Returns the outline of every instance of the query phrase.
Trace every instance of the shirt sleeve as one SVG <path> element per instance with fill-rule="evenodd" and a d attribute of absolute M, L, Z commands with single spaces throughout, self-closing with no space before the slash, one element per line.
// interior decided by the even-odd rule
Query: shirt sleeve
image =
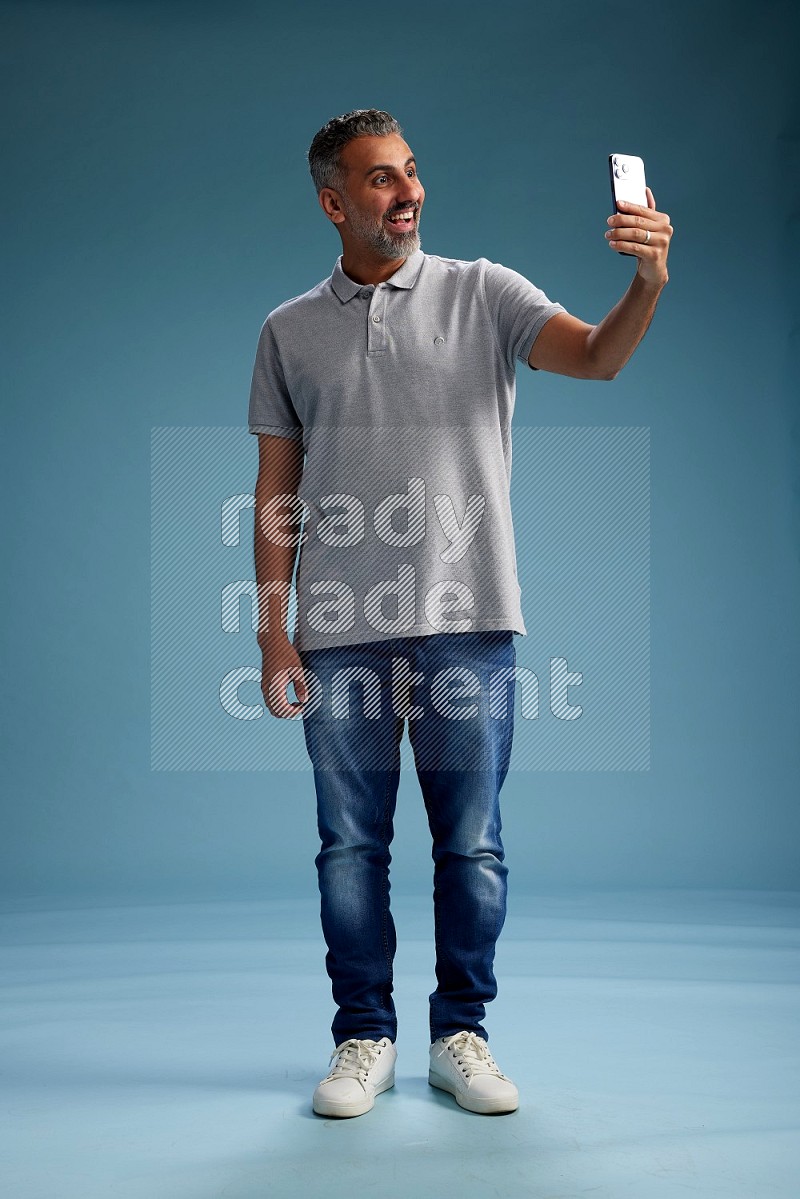
<path fill-rule="evenodd" d="M 514 368 L 517 359 L 526 362 L 540 330 L 549 318 L 559 312 L 567 312 L 566 308 L 558 302 L 551 301 L 543 291 L 518 272 L 501 264 L 484 259 L 484 268 L 482 272 L 484 295 L 498 349 L 510 368 Z"/>
<path fill-rule="evenodd" d="M 265 433 L 295 439 L 302 439 L 303 427 L 294 408 L 287 388 L 283 368 L 274 334 L 267 317 L 260 332 L 253 371 L 250 395 L 248 420 L 249 432 L 254 434 Z"/>

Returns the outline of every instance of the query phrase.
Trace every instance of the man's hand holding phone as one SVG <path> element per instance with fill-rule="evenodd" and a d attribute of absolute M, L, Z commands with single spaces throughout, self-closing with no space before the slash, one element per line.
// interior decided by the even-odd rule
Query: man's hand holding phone
<path fill-rule="evenodd" d="M 615 252 L 638 257 L 637 275 L 650 285 L 661 286 L 668 281 L 667 258 L 673 230 L 668 213 L 658 212 L 651 188 L 645 186 L 647 207 L 616 197 L 617 212 L 608 218 L 607 223 L 611 227 L 605 234 L 608 243 Z"/>

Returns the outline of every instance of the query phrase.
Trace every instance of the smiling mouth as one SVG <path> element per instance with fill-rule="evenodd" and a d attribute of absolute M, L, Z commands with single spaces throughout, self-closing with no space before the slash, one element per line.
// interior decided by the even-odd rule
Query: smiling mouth
<path fill-rule="evenodd" d="M 402 230 L 411 228 L 415 225 L 416 209 L 399 210 L 403 213 L 409 213 L 407 217 L 401 217 L 399 212 L 386 217 L 387 222 L 394 228 Z"/>

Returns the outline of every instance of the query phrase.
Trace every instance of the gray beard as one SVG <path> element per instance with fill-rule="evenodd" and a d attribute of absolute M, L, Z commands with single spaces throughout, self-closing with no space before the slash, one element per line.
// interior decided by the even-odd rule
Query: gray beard
<path fill-rule="evenodd" d="M 342 204 L 354 233 L 364 240 L 379 257 L 389 260 L 408 257 L 421 246 L 418 223 L 412 230 L 399 234 L 390 234 L 383 219 L 379 228 L 363 221 L 347 204 Z"/>

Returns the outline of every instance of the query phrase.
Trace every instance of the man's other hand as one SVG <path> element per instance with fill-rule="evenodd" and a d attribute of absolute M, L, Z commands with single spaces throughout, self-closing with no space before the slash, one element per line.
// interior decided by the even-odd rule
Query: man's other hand
<path fill-rule="evenodd" d="M 308 692 L 301 660 L 297 651 L 290 641 L 285 637 L 265 641 L 262 645 L 262 673 L 261 688 L 266 706 L 275 717 L 283 719 L 295 719 L 301 716 L 303 705 L 308 701 Z M 287 687 L 292 680 L 299 702 L 290 702 L 287 696 Z"/>

